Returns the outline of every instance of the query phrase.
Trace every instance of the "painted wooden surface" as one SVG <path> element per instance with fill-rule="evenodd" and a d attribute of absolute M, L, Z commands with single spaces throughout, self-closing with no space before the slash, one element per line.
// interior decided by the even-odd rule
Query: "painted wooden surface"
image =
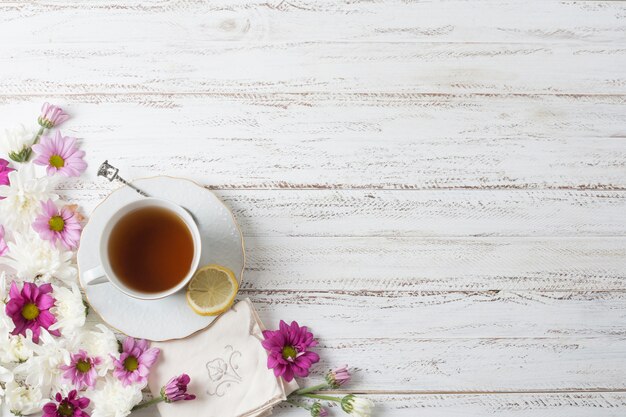
<path fill-rule="evenodd" d="M 347 362 L 357 370 L 352 388 L 379 402 L 379 416 L 623 416 L 626 411 L 626 35 L 626 1 L 402 1 L 260 0 L 88 1 L 84 0 L 0 1 L 0 126 L 21 121 L 45 100 L 61 103 L 75 116 L 62 130 L 79 138 L 87 152 L 91 170 L 81 179 L 60 183 L 63 195 L 90 210 L 116 186 L 95 178 L 95 167 L 107 158 L 131 178 L 163 174 L 193 178 L 216 192 L 235 213 L 246 239 L 248 263 L 240 297 L 251 297 L 269 327 L 281 319 L 294 319 L 311 326 L 319 338 L 323 361 L 313 374 L 320 377 L 328 366 Z M 275 415 L 294 416 L 304 414 L 284 405 Z"/>

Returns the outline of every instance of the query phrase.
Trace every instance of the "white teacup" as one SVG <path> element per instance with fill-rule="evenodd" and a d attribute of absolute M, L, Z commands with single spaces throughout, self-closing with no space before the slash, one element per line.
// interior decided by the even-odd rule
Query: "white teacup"
<path fill-rule="evenodd" d="M 106 223 L 99 242 L 99 251 L 100 265 L 87 271 L 82 272 L 82 279 L 85 285 L 95 285 L 110 282 L 122 292 L 129 296 L 140 299 L 151 300 L 163 298 L 173 294 L 185 287 L 196 271 L 199 263 L 201 252 L 201 239 L 198 227 L 191 215 L 183 208 L 178 205 L 166 200 L 155 198 L 144 198 L 130 203 L 117 210 Z M 175 286 L 161 292 L 149 293 L 138 291 L 126 285 L 116 275 L 111 266 L 108 253 L 108 243 L 112 230 L 119 220 L 127 214 L 135 210 L 146 207 L 158 207 L 163 208 L 177 215 L 185 224 L 192 235 L 194 251 L 189 271 L 185 277 Z"/>

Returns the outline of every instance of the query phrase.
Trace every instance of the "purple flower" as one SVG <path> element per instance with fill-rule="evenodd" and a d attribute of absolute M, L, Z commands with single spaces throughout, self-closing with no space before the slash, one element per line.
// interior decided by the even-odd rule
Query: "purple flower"
<path fill-rule="evenodd" d="M 8 161 L 4 159 L 0 158 L 0 185 L 10 185 L 9 174 L 10 172 L 14 171 L 14 169 L 9 167 L 9 161 Z M 0 197 L 1 200 L 5 197 Z"/>
<path fill-rule="evenodd" d="M 4 238 L 5 236 L 5 231 L 4 227 L 0 224 L 0 256 L 5 256 L 8 252 L 8 247 Z"/>
<path fill-rule="evenodd" d="M 156 361 L 160 351 L 158 348 L 149 348 L 149 342 L 141 339 L 135 339 L 127 336 L 122 345 L 123 350 L 119 359 L 113 358 L 115 368 L 113 372 L 114 376 L 120 380 L 123 386 L 127 386 L 136 383 L 146 383 L 150 368 Z"/>
<path fill-rule="evenodd" d="M 26 330 L 30 329 L 32 332 L 32 339 L 34 343 L 38 343 L 42 327 L 55 336 L 61 336 L 59 330 L 50 330 L 49 327 L 56 322 L 56 319 L 49 309 L 54 306 L 55 300 L 50 293 L 52 292 L 52 287 L 49 283 L 39 286 L 30 282 L 25 282 L 21 291 L 18 288 L 16 283 L 12 281 L 9 293 L 9 301 L 7 302 L 5 310 L 7 315 L 11 318 L 15 326 L 12 334 L 26 336 Z"/>
<path fill-rule="evenodd" d="M 50 136 L 42 136 L 40 143 L 33 145 L 32 149 L 37 153 L 37 157 L 33 162 L 38 165 L 47 166 L 47 174 L 51 176 L 57 173 L 63 176 L 78 176 L 86 169 L 87 165 L 83 159 L 85 152 L 77 148 L 75 138 L 67 137 L 63 137 L 58 130 L 54 137 Z"/>
<path fill-rule="evenodd" d="M 346 383 L 350 380 L 351 376 L 348 370 L 347 364 L 343 366 L 329 371 L 326 376 L 326 380 L 329 386 L 334 389 L 338 388 Z"/>
<path fill-rule="evenodd" d="M 187 387 L 190 382 L 190 378 L 188 374 L 183 374 L 176 377 L 171 378 L 164 387 L 161 388 L 161 396 L 164 401 L 168 403 L 174 402 L 182 400 L 193 400 L 197 397 L 195 395 L 187 393 Z"/>
<path fill-rule="evenodd" d="M 71 249 L 78 247 L 81 231 L 81 226 L 76 217 L 74 212 L 70 209 L 65 207 L 59 211 L 52 199 L 41 203 L 42 207 L 43 213 L 37 216 L 32 226 L 35 231 L 37 231 L 41 238 L 53 242 L 60 240 L 64 247 Z"/>
<path fill-rule="evenodd" d="M 312 417 L 325 417 L 329 416 L 329 412 L 324 408 L 322 407 L 321 403 L 317 402 L 316 402 L 311 406 L 310 411 L 310 413 Z"/>
<path fill-rule="evenodd" d="M 39 125 L 45 128 L 49 129 L 55 126 L 57 126 L 68 120 L 70 117 L 64 112 L 62 108 L 45 102 L 42 107 L 41 114 L 38 118 Z"/>
<path fill-rule="evenodd" d="M 290 325 L 281 320 L 278 331 L 263 331 L 263 335 L 265 339 L 262 343 L 263 347 L 268 351 L 268 369 L 273 369 L 276 377 L 281 376 L 288 382 L 293 380 L 294 376 L 303 377 L 308 376 L 310 367 L 319 361 L 319 356 L 315 353 L 307 350 L 317 345 L 317 341 L 314 340 L 311 332 L 309 332 L 306 326 L 300 327 L 297 322 L 293 321 Z"/>
<path fill-rule="evenodd" d="M 63 397 L 61 393 L 57 393 L 55 397 L 56 402 L 49 402 L 43 406 L 43 413 L 42 417 L 89 417 L 89 414 L 82 410 L 89 406 L 90 400 L 85 397 L 79 397 L 76 390 L 71 390 L 67 396 L 68 397 Z"/>
<path fill-rule="evenodd" d="M 100 357 L 89 357 L 86 351 L 81 349 L 76 353 L 71 355 L 71 360 L 69 365 L 63 365 L 59 368 L 64 371 L 63 377 L 71 382 L 77 389 L 81 390 L 85 388 L 94 388 L 98 377 L 96 366 L 100 365 L 102 361 Z"/>

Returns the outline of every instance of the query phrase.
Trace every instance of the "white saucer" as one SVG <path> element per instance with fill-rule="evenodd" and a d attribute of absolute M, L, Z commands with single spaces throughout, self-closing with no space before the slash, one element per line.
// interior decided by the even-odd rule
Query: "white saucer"
<path fill-rule="evenodd" d="M 125 334 L 134 337 L 157 341 L 183 338 L 208 326 L 216 317 L 196 315 L 187 304 L 184 290 L 163 299 L 147 301 L 132 298 L 124 294 L 109 283 L 85 286 L 81 279 L 80 283 L 84 289 L 91 308 L 99 314 L 105 323 Z M 215 263 L 228 267 L 233 271 L 240 283 L 244 266 L 244 254 L 243 239 L 237 224 L 231 212 L 212 192 L 189 180 L 169 177 L 154 177 L 135 180 L 133 184 L 153 197 L 171 200 L 190 211 L 197 223 L 202 237 L 202 252 L 199 265 Z M 99 265 L 98 252 L 99 238 L 105 223 L 110 215 L 120 207 L 132 201 L 143 198 L 129 187 L 122 187 L 111 194 L 95 209 L 83 231 L 77 258 L 79 271 L 86 271 Z"/>

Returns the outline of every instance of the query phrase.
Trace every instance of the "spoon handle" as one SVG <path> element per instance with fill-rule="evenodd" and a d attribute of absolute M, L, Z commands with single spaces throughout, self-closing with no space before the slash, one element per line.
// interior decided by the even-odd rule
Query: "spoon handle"
<path fill-rule="evenodd" d="M 126 185 L 134 190 L 141 195 L 145 197 L 150 197 L 147 193 L 139 189 L 128 181 L 119 176 L 119 169 L 115 167 L 108 163 L 108 160 L 105 160 L 101 165 L 98 170 L 98 176 L 101 176 L 107 179 L 111 182 L 116 180 Z"/>

